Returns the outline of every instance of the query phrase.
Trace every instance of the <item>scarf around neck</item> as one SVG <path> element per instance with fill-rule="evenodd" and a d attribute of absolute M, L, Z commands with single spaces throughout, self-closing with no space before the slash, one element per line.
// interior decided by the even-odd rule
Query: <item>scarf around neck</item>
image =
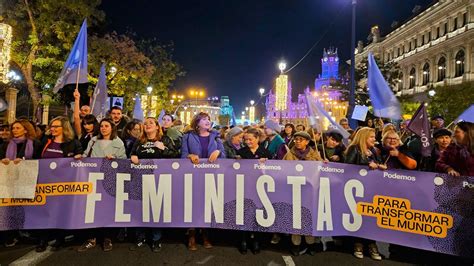
<path fill-rule="evenodd" d="M 17 158 L 17 145 L 26 142 L 25 146 L 24 157 L 26 159 L 32 159 L 33 155 L 33 142 L 31 139 L 21 138 L 12 138 L 9 142 L 6 153 L 6 158 L 13 160 Z"/>

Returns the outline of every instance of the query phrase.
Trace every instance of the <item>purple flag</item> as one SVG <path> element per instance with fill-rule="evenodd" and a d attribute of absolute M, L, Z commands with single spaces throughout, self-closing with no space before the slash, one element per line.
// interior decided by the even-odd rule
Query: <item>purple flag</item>
<path fill-rule="evenodd" d="M 423 101 L 420 106 L 415 113 L 413 117 L 407 127 L 412 132 L 420 137 L 422 144 L 421 152 L 423 157 L 427 157 L 431 156 L 432 147 L 431 144 L 430 123 L 429 122 L 425 104 Z"/>
<path fill-rule="evenodd" d="M 103 118 L 105 118 L 107 110 L 109 109 L 109 102 L 108 91 L 106 81 L 106 77 L 105 64 L 102 64 L 98 81 L 96 86 L 94 90 L 92 102 L 91 106 L 92 114 L 96 116 L 99 121 Z"/>

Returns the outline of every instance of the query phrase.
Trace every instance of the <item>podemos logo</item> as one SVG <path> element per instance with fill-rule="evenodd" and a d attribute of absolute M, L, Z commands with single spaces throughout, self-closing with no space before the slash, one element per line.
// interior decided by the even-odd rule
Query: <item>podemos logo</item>
<path fill-rule="evenodd" d="M 416 182 L 416 177 L 414 176 L 400 175 L 402 174 L 392 173 L 384 172 L 383 175 L 383 177 L 391 179 L 405 180 L 414 182 L 415 180 Z"/>
<path fill-rule="evenodd" d="M 87 163 L 80 161 L 75 161 L 71 162 L 71 167 L 80 168 L 92 167 L 96 167 L 98 166 L 97 163 Z"/>
<path fill-rule="evenodd" d="M 462 186 L 463 184 L 463 188 L 465 188 L 474 189 L 474 184 L 472 183 L 466 182 L 468 181 L 463 181 Z"/>
<path fill-rule="evenodd" d="M 344 173 L 344 169 L 338 168 L 332 168 L 330 167 L 318 166 L 318 170 L 323 172 L 336 173 L 342 173 L 340 174 Z"/>

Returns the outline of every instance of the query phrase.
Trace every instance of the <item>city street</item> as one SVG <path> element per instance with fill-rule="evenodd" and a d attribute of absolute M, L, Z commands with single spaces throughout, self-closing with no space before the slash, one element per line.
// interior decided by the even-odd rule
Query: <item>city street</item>
<path fill-rule="evenodd" d="M 313 265 L 437 265 L 472 265 L 473 261 L 465 260 L 455 257 L 411 249 L 403 259 L 386 259 L 379 262 L 366 257 L 362 260 L 354 258 L 350 252 L 334 251 L 326 251 L 313 256 L 307 255 L 291 256 L 284 244 L 287 239 L 283 238 L 279 245 L 273 246 L 266 245 L 260 254 L 254 255 L 250 251 L 245 255 L 241 255 L 233 244 L 232 238 L 237 238 L 236 232 L 216 230 L 217 239 L 214 243 L 215 247 L 211 249 L 204 249 L 201 245 L 197 252 L 189 252 L 184 244 L 184 238 L 170 237 L 169 234 L 182 235 L 182 230 L 172 230 L 165 234 L 166 239 L 160 252 L 154 253 L 147 247 L 133 252 L 129 251 L 130 243 L 114 243 L 114 249 L 110 252 L 103 252 L 101 248 L 97 246 L 87 252 L 79 253 L 75 250 L 82 244 L 78 241 L 70 241 L 66 247 L 56 252 L 48 250 L 43 253 L 36 253 L 33 244 L 20 244 L 12 248 L 0 247 L 0 265 L 7 265 L 91 265 L 181 265 L 185 264 L 200 265 Z M 378 243 L 382 253 L 387 253 L 388 244 Z"/>

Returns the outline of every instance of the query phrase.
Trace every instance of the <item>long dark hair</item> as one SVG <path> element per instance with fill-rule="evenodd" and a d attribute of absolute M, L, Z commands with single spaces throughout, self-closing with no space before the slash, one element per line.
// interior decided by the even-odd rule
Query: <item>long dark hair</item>
<path fill-rule="evenodd" d="M 296 129 L 294 125 L 292 123 L 289 123 L 285 124 L 284 128 L 280 135 L 281 135 L 282 138 L 286 138 L 288 135 L 285 130 L 287 128 L 285 127 L 290 127 L 292 129 L 291 136 L 290 134 L 291 138 L 296 132 Z"/>
<path fill-rule="evenodd" d="M 117 138 L 117 128 L 115 124 L 113 123 L 112 119 L 108 118 L 105 118 L 101 120 L 99 124 L 99 128 L 102 123 L 105 122 L 109 123 L 111 125 L 112 131 L 110 136 L 110 140 Z M 97 136 L 97 139 L 102 139 L 104 138 L 102 134 L 99 129 L 99 132 Z"/>
<path fill-rule="evenodd" d="M 81 131 L 82 135 L 86 135 L 87 133 L 84 126 L 86 124 L 93 124 L 94 126 L 92 134 L 93 136 L 97 136 L 99 134 L 100 126 L 99 128 L 99 123 L 94 115 L 90 114 L 88 114 L 84 116 L 81 121 Z"/>
<path fill-rule="evenodd" d="M 143 126 L 141 121 L 136 119 L 133 119 L 133 120 L 127 123 L 124 128 L 122 132 L 121 140 L 122 139 L 123 140 L 129 139 L 131 137 L 131 133 L 130 132 L 134 129 L 137 124 L 142 126 L 142 133 L 143 131 Z"/>
<path fill-rule="evenodd" d="M 463 121 L 460 122 L 456 124 L 457 129 L 458 128 L 465 132 L 465 137 L 466 145 L 471 155 L 474 154 L 474 123 Z"/>

